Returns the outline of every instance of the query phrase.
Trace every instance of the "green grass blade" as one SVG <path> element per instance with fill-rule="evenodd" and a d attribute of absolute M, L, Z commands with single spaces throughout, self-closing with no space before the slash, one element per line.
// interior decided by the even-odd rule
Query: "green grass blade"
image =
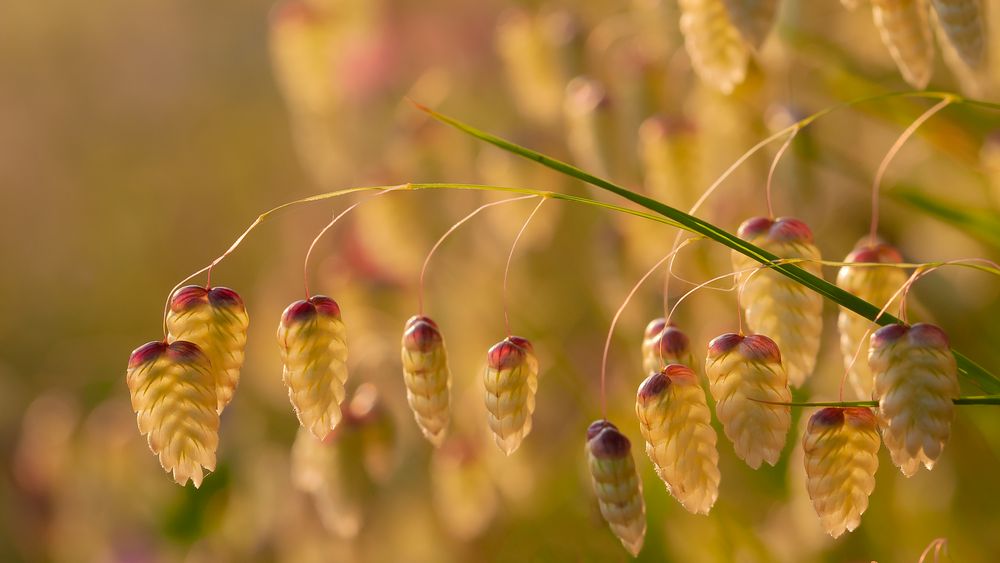
<path fill-rule="evenodd" d="M 913 208 L 936 218 L 944 222 L 961 228 L 961 230 L 1000 250 L 1000 217 L 997 213 L 976 208 L 955 204 L 908 187 L 893 189 L 887 192 L 892 198 Z"/>
<path fill-rule="evenodd" d="M 475 128 L 460 121 L 417 104 L 418 108 L 437 120 L 506 151 L 539 163 L 549 168 L 620 196 L 673 221 L 686 230 L 707 237 L 768 266 L 836 303 L 882 325 L 901 322 L 895 317 L 888 314 L 879 315 L 880 308 L 794 265 L 776 263 L 778 257 L 708 222 L 609 181 L 593 175 L 574 166 Z M 989 393 L 1000 393 L 1000 379 L 959 352 L 953 349 L 960 373 L 973 384 Z"/>

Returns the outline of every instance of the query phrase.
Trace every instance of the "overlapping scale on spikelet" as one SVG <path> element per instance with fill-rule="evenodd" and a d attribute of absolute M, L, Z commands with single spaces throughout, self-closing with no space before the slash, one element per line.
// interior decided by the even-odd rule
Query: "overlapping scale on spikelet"
<path fill-rule="evenodd" d="M 750 54 L 749 48 L 732 22 L 722 0 L 679 0 L 678 4 L 681 12 L 680 29 L 684 37 L 686 49 L 694 69 L 702 80 L 726 94 L 731 93 L 736 86 L 745 80 Z"/>
<path fill-rule="evenodd" d="M 126 377 L 133 409 L 136 413 L 139 431 L 146 436 L 150 449 L 157 455 L 164 470 L 172 473 L 175 481 L 182 486 L 190 480 L 199 488 L 206 470 L 213 471 L 216 465 L 216 452 L 218 444 L 219 417 L 215 384 L 208 358 L 195 344 L 184 341 L 169 343 L 155 340 L 138 348 L 130 355 Z"/>
<path fill-rule="evenodd" d="M 841 350 L 847 375 L 847 380 L 857 399 L 866 400 L 871 398 L 873 384 L 872 375 L 867 360 L 870 336 L 877 326 L 869 320 L 841 306 L 838 318 Z M 906 281 L 907 275 L 903 269 L 895 267 L 862 267 L 842 266 L 838 272 L 837 286 L 881 308 L 885 306 Z M 894 247 L 883 243 L 870 244 L 867 237 L 843 260 L 848 263 L 880 263 L 895 264 L 902 262 L 902 257 Z"/>
<path fill-rule="evenodd" d="M 876 418 L 870 408 L 823 408 L 810 418 L 806 432 L 803 437 L 804 462 L 807 479 L 807 489 L 823 528 L 829 534 L 835 538 L 858 527 L 862 515 L 868 507 L 869 497 L 875 486 L 875 474 L 878 468 L 878 452 L 880 445 Z"/>
<path fill-rule="evenodd" d="M 950 435 L 954 407 L 952 399 L 959 396 L 956 361 L 950 350 L 947 337 L 941 329 L 931 324 L 920 323 L 912 326 L 898 324 L 888 325 L 880 329 L 872 336 L 869 361 L 874 378 L 873 399 L 879 402 L 878 415 L 884 442 L 891 455 L 894 464 L 907 476 L 913 476 L 922 465 L 930 471 L 938 459 Z"/>
<path fill-rule="evenodd" d="M 449 409 L 451 378 L 444 340 L 435 322 L 428 317 L 414 316 L 406 322 L 402 339 L 402 361 L 404 381 L 407 392 L 407 400 L 417 422 L 426 438 L 435 446 L 440 446 L 446 434 L 450 416 Z"/>
<path fill-rule="evenodd" d="M 486 368 L 484 372 L 484 382 L 486 394 L 485 401 L 488 413 L 488 421 L 496 443 L 508 455 L 514 452 L 531 430 L 538 380 L 538 363 L 531 343 L 526 339 L 515 336 L 511 336 L 489 348 Z"/>
<path fill-rule="evenodd" d="M 601 513 L 628 552 L 636 557 L 641 550 L 646 530 L 646 515 L 641 482 L 632 457 L 630 441 L 610 422 L 603 420 L 592 423 L 587 430 L 587 446 L 588 466 Z"/>
<path fill-rule="evenodd" d="M 322 440 L 341 420 L 341 404 L 345 395 L 344 385 L 348 375 L 346 364 L 347 357 L 346 334 L 339 307 L 335 301 L 326 296 L 314 296 L 306 301 L 297 301 L 288 306 L 282 316 L 277 333 L 284 368 L 282 376 L 300 424 Z"/>
<path fill-rule="evenodd" d="M 936 14 L 938 25 L 949 43 L 964 63 L 972 68 L 979 68 L 983 64 L 985 56 L 986 36 L 985 24 L 980 5 L 980 0 L 930 0 Z"/>
<path fill-rule="evenodd" d="M 231 400 L 239 382 L 240 370 L 243 364 L 249 318 L 242 298 L 232 289 L 221 287 L 208 288 L 191 284 L 179 289 L 172 295 L 166 319 L 169 342 L 180 340 L 191 342 L 199 346 L 211 362 L 218 398 L 217 412 L 221 413 Z"/>
<path fill-rule="evenodd" d="M 933 70 L 934 48 L 928 17 L 927 0 L 872 0 L 873 19 L 881 38 L 891 55 L 906 82 L 915 88 L 923 89 L 929 81 Z"/>
<path fill-rule="evenodd" d="M 712 395 L 716 402 L 716 415 L 722 424 L 726 435 L 734 445 L 735 454 L 756 470 L 764 461 L 773 466 L 777 463 L 784 445 L 791 420 L 789 407 L 758 402 L 752 399 L 789 403 L 791 396 L 778 347 L 772 339 L 762 335 L 744 335 L 729 333 L 715 338 L 709 344 L 706 369 Z"/>
<path fill-rule="evenodd" d="M 707 515 L 718 496 L 720 478 L 716 433 L 711 424 L 711 415 L 704 393 L 694 372 L 685 365 L 672 364 L 658 372 L 654 372 L 639 386 L 636 401 L 636 413 L 640 423 L 640 429 L 646 442 L 646 452 L 669 491 L 689 512 Z"/>
<path fill-rule="evenodd" d="M 724 5 L 734 26 L 738 29 L 742 37 L 750 44 L 756 48 L 761 46 L 767 37 L 774 23 L 778 5 L 778 0 L 724 0 Z"/>
<path fill-rule="evenodd" d="M 814 369 L 821 341 L 823 297 L 805 288 L 793 280 L 775 271 L 750 269 L 759 264 L 750 258 L 734 251 L 732 257 L 734 269 L 744 271 L 737 277 L 747 324 L 753 333 L 768 335 L 781 349 L 782 362 L 792 386 L 801 386 Z M 746 220 L 740 227 L 738 233 L 740 237 L 782 258 L 820 259 L 820 252 L 813 242 L 813 235 L 806 224 L 796 219 L 787 217 L 773 219 L 757 217 Z M 814 262 L 800 262 L 794 264 L 818 276 L 822 276 L 820 265 Z"/>
<path fill-rule="evenodd" d="M 651 321 L 646 327 L 642 346 L 643 366 L 646 373 L 658 372 L 662 367 L 674 363 L 690 366 L 694 366 L 694 359 L 691 351 L 689 338 L 672 321 L 668 323 L 664 318 L 658 318 Z"/>

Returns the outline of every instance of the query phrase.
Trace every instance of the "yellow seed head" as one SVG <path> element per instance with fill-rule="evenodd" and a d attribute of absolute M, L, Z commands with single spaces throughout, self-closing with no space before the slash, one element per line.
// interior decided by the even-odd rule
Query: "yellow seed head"
<path fill-rule="evenodd" d="M 499 499 L 497 488 L 474 443 L 467 443 L 461 440 L 450 439 L 445 445 L 434 450 L 431 456 L 430 478 L 433 503 L 437 513 L 445 527 L 453 536 L 468 540 L 484 532 L 496 514 Z"/>
<path fill-rule="evenodd" d="M 711 415 L 704 393 L 694 372 L 684 365 L 672 364 L 660 371 L 652 373 L 639 387 L 636 400 L 636 413 L 640 423 L 640 429 L 646 442 L 646 452 L 669 491 L 689 512 L 707 515 L 717 498 L 720 479 L 716 433 L 711 424 Z"/>
<path fill-rule="evenodd" d="M 819 411 L 810 418 L 803 440 L 804 459 L 808 493 L 825 531 L 836 539 L 846 531 L 853 531 L 860 523 L 861 516 L 868 507 L 869 497 L 874 489 L 880 443 L 875 415 L 869 408 L 826 408 Z"/>
<path fill-rule="evenodd" d="M 675 363 L 690 366 L 695 364 L 688 337 L 672 321 L 668 323 L 662 318 L 656 318 L 646 326 L 642 347 L 643 367 L 647 373 L 658 372 L 664 366 Z"/>
<path fill-rule="evenodd" d="M 706 364 L 706 374 L 709 380 L 711 393 L 716 402 L 716 414 L 734 447 L 736 455 L 742 459 L 752 468 L 758 469 L 763 461 L 775 466 L 783 449 L 790 424 L 790 407 L 769 404 L 756 401 L 790 402 L 791 396 L 778 347 L 772 339 L 762 335 L 740 335 L 729 332 L 710 341 Z"/>
<path fill-rule="evenodd" d="M 527 339 L 511 336 L 491 347 L 488 353 L 487 367 L 484 372 L 485 400 L 489 418 L 489 424 L 497 444 L 508 456 L 517 449 L 525 436 L 530 433 L 532 426 L 532 415 L 535 408 L 535 398 L 538 382 L 538 363 L 531 344 Z"/>
<path fill-rule="evenodd" d="M 981 67 L 985 57 L 986 31 L 979 0 L 930 0 L 936 14 L 937 22 L 949 43 L 965 64 L 974 69 Z"/>
<path fill-rule="evenodd" d="M 587 431 L 587 448 L 588 464 L 594 488 L 602 515 L 628 552 L 636 557 L 641 550 L 646 530 L 646 515 L 641 482 L 631 454 L 629 441 L 612 423 L 602 420 L 591 424 Z"/>
<path fill-rule="evenodd" d="M 233 290 L 223 287 L 207 288 L 193 285 L 178 289 L 171 298 L 166 320 L 168 331 L 168 342 L 180 340 L 191 342 L 199 346 L 210 361 L 218 395 L 218 412 L 221 413 L 231 400 L 239 382 L 240 372 L 243 363 L 249 320 L 242 298 Z"/>
<path fill-rule="evenodd" d="M 215 382 L 208 357 L 195 344 L 184 341 L 166 342 L 154 341 L 137 348 L 130 356 L 126 378 L 140 433 L 146 436 L 151 451 L 157 455 L 164 470 L 172 473 L 175 481 L 183 487 L 189 479 L 199 488 L 206 470 L 215 470 L 218 441 L 219 420 Z"/>
<path fill-rule="evenodd" d="M 293 445 L 291 455 L 291 470 L 292 482 L 296 489 L 308 495 L 314 504 L 325 528 L 343 538 L 352 538 L 358 535 L 363 525 L 364 515 L 363 507 L 369 483 L 365 478 L 360 457 L 358 453 L 356 436 L 340 436 L 340 428 L 320 441 L 307 429 L 300 426 Z"/>
<path fill-rule="evenodd" d="M 451 379 L 444 340 L 436 324 L 429 317 L 413 316 L 406 323 L 402 340 L 402 360 L 404 381 L 407 392 L 407 399 L 414 416 L 424 435 L 435 447 L 440 446 L 447 432 L 449 421 L 449 407 Z"/>
<path fill-rule="evenodd" d="M 934 48 L 928 17 L 927 0 L 872 0 L 873 19 L 883 42 L 887 48 L 906 82 L 915 88 L 922 89 L 928 84 L 933 70 Z"/>
<path fill-rule="evenodd" d="M 759 48 L 765 41 L 774 23 L 778 5 L 778 0 L 724 0 L 724 5 L 732 23 L 739 31 L 744 40 L 755 48 Z"/>
<path fill-rule="evenodd" d="M 871 399 L 873 382 L 866 355 L 869 347 L 870 334 L 878 327 L 871 321 L 845 308 L 841 308 L 838 317 L 841 350 L 849 384 L 859 401 Z M 837 286 L 879 307 L 884 307 L 906 280 L 908 275 L 899 267 L 862 267 L 842 266 L 838 272 Z M 883 243 L 871 244 L 865 237 L 843 261 L 850 263 L 899 263 L 903 260 L 895 248 Z"/>
<path fill-rule="evenodd" d="M 348 375 L 346 364 L 347 356 L 346 333 L 339 306 L 330 298 L 323 296 L 313 296 L 307 301 L 297 301 L 288 306 L 282 316 L 277 333 L 284 368 L 283 380 L 288 390 L 290 400 L 302 426 L 308 429 L 315 437 L 322 439 L 336 427 L 342 416 L 340 405 L 345 395 L 344 385 Z"/>
<path fill-rule="evenodd" d="M 779 347 L 789 383 L 797 388 L 813 372 L 821 341 L 823 300 L 821 296 L 804 288 L 796 282 L 775 271 L 753 269 L 739 274 L 738 279 L 747 324 L 753 333 L 769 335 Z M 757 216 L 746 221 L 740 227 L 738 233 L 740 237 L 782 258 L 820 259 L 820 252 L 813 242 L 813 236 L 808 226 L 794 218 L 771 219 Z M 745 270 L 759 264 L 748 257 L 733 251 L 732 260 L 735 270 Z M 822 276 L 820 265 L 814 262 L 801 262 L 796 265 L 818 276 Z"/>
<path fill-rule="evenodd" d="M 934 325 L 920 323 L 912 326 L 898 324 L 888 325 L 880 329 L 872 336 L 869 354 L 869 364 L 874 377 L 873 399 L 879 402 L 878 416 L 885 444 L 895 465 L 907 476 L 913 476 L 922 465 L 930 471 L 940 456 L 950 434 L 954 408 L 951 400 L 959 396 L 956 361 L 950 350 L 947 337 L 943 331 Z"/>
<path fill-rule="evenodd" d="M 680 28 L 685 40 L 685 47 L 695 71 L 702 80 L 726 94 L 731 93 L 736 86 L 745 80 L 750 51 L 739 31 L 733 24 L 722 0 L 678 0 L 681 13 Z"/>

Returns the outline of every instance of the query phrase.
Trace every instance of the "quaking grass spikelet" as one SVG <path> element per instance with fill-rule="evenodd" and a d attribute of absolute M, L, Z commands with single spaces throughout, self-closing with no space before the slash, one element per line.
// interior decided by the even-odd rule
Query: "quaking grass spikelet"
<path fill-rule="evenodd" d="M 736 455 L 742 459 L 752 468 L 757 469 L 764 461 L 773 466 L 777 463 L 784 445 L 791 420 L 789 407 L 764 403 L 758 401 L 789 402 L 791 397 L 778 346 L 767 336 L 729 333 L 715 338 L 709 344 L 706 369 L 712 395 L 716 402 L 716 414 L 734 447 Z"/>
<path fill-rule="evenodd" d="M 685 365 L 671 364 L 662 370 L 651 374 L 638 388 L 635 408 L 642 434 L 646 442 L 646 452 L 669 491 L 689 512 L 707 515 L 717 498 L 720 480 L 716 433 L 711 424 L 711 414 L 702 388 L 695 373 Z"/>
<path fill-rule="evenodd" d="M 927 0 L 872 0 L 873 20 L 883 42 L 887 48 L 906 82 L 915 88 L 920 89 L 925 88 L 933 72 L 934 46 L 928 16 Z"/>
<path fill-rule="evenodd" d="M 645 329 L 642 347 L 643 366 L 646 373 L 659 372 L 662 367 L 674 363 L 690 366 L 694 365 L 694 359 L 690 347 L 689 338 L 672 321 L 668 323 L 664 318 L 657 318 L 650 322 Z"/>
<path fill-rule="evenodd" d="M 485 401 L 488 412 L 489 425 L 494 435 L 495 443 L 508 455 L 514 452 L 532 429 L 532 415 L 535 408 L 535 395 L 537 390 L 539 366 L 531 343 L 526 339 L 515 336 L 510 336 L 489 349 L 487 356 L 488 361 L 483 377 L 486 394 Z"/>
<path fill-rule="evenodd" d="M 749 48 L 732 22 L 722 0 L 678 0 L 681 13 L 680 29 L 684 37 L 685 47 L 695 71 L 702 80 L 725 94 L 731 93 L 736 86 L 745 80 L 750 54 Z"/>
<path fill-rule="evenodd" d="M 870 336 L 876 327 L 875 323 L 841 306 L 838 318 L 841 350 L 849 384 L 859 401 L 871 399 L 873 385 L 872 376 L 867 360 Z M 838 272 L 837 286 L 879 307 L 885 306 L 895 293 L 906 281 L 907 275 L 903 269 L 895 267 L 862 267 L 842 266 Z M 898 264 L 903 258 L 894 247 L 881 242 L 871 243 L 867 238 L 860 240 L 856 247 L 843 261 L 849 263 L 877 263 Z"/>
<path fill-rule="evenodd" d="M 337 426 L 342 417 L 340 405 L 345 396 L 344 385 L 348 375 L 346 364 L 347 357 L 346 334 L 339 307 L 335 301 L 326 296 L 314 296 L 305 301 L 297 301 L 288 306 L 282 316 L 277 333 L 284 368 L 283 380 L 288 390 L 290 399 L 301 425 L 309 430 L 315 437 L 322 439 Z"/>
<path fill-rule="evenodd" d="M 804 459 L 808 492 L 824 530 L 834 538 L 841 536 L 845 531 L 852 531 L 858 527 L 862 515 L 868 507 L 870 495 L 874 489 L 880 443 L 876 418 L 871 409 L 864 407 L 825 408 L 815 413 L 810 419 L 803 440 Z"/>
<path fill-rule="evenodd" d="M 739 31 L 742 37 L 753 47 L 758 48 L 763 44 L 773 26 L 778 6 L 778 0 L 724 0 L 724 4 L 733 24 Z"/>
<path fill-rule="evenodd" d="M 884 442 L 895 465 L 908 477 L 914 475 L 922 465 L 930 471 L 938 459 L 950 435 L 954 407 L 952 400 L 959 396 L 956 361 L 950 350 L 947 337 L 941 329 L 931 324 L 919 323 L 912 326 L 898 324 L 888 325 L 880 329 L 872 336 L 869 361 L 874 378 L 873 399 L 879 403 L 878 416 Z"/>
<path fill-rule="evenodd" d="M 797 387 L 803 384 L 814 368 L 821 341 L 823 297 L 775 271 L 750 269 L 759 263 L 733 250 L 732 259 L 734 269 L 744 271 L 737 277 L 747 324 L 754 333 L 767 335 L 774 340 L 781 352 L 782 361 L 791 385 Z M 738 232 L 740 237 L 782 258 L 800 258 L 808 260 L 820 260 L 820 252 L 813 242 L 812 232 L 806 224 L 794 218 L 785 217 L 774 219 L 755 217 L 742 222 Z M 796 265 L 822 278 L 820 265 L 814 262 L 801 262 Z"/>
<path fill-rule="evenodd" d="M 416 421 L 424 435 L 435 447 L 440 446 L 447 432 L 449 421 L 449 409 L 451 378 L 444 341 L 436 323 L 427 316 L 413 316 L 405 323 L 401 352 L 404 380 L 407 392 L 407 399 Z"/>
<path fill-rule="evenodd" d="M 940 28 L 948 42 L 966 65 L 974 69 L 981 67 L 985 57 L 986 33 L 983 15 L 979 0 L 931 0 Z"/>
<path fill-rule="evenodd" d="M 588 428 L 586 449 L 592 481 L 602 515 L 628 552 L 636 557 L 641 550 L 646 530 L 646 515 L 641 483 L 631 453 L 629 440 L 611 423 L 605 420 L 593 422 Z"/>
<path fill-rule="evenodd" d="M 172 295 L 166 319 L 169 342 L 180 340 L 191 342 L 199 346 L 211 362 L 218 398 L 217 410 L 220 414 L 231 400 L 239 382 L 240 372 L 243 363 L 249 320 L 243 300 L 234 290 L 223 287 L 208 288 L 191 284 L 179 289 Z"/>
<path fill-rule="evenodd" d="M 359 448 L 359 441 L 352 428 L 346 435 L 340 429 L 327 435 L 325 439 L 318 439 L 306 428 L 300 427 L 292 447 L 291 456 L 292 481 L 295 488 L 310 496 L 325 528 L 331 532 L 343 538 L 352 538 L 358 535 L 363 525 L 365 496 L 370 485 L 364 474 Z"/>
<path fill-rule="evenodd" d="M 157 455 L 164 470 L 172 473 L 175 481 L 183 486 L 190 480 L 199 488 L 206 470 L 213 471 L 216 465 L 216 452 L 218 444 L 219 417 L 215 382 L 208 357 L 192 342 L 178 341 L 168 344 L 162 341 L 154 341 L 137 348 L 129 358 L 126 380 L 140 433 L 146 436 L 151 451 Z"/>

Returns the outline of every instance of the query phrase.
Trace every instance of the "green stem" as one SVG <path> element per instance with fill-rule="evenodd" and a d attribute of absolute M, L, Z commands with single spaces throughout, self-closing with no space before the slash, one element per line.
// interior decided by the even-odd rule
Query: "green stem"
<path fill-rule="evenodd" d="M 880 308 L 794 265 L 776 263 L 780 258 L 708 222 L 609 181 L 595 176 L 576 167 L 483 131 L 417 104 L 418 108 L 438 120 L 474 137 L 509 152 L 539 163 L 549 168 L 620 196 L 669 219 L 684 229 L 707 237 L 768 266 L 840 305 L 880 325 L 900 323 L 900 319 L 888 314 L 880 314 Z M 891 97 L 917 97 L 937 99 L 949 99 L 957 103 L 967 103 L 1000 110 L 1000 104 L 967 100 L 955 94 L 943 92 L 906 92 L 873 96 L 842 103 L 815 113 L 771 136 L 770 139 L 777 139 L 815 120 L 840 108 Z M 1000 379 L 953 348 L 960 372 L 971 382 L 988 393 L 1000 393 Z"/>
<path fill-rule="evenodd" d="M 751 399 L 760 402 L 775 405 L 794 407 L 878 407 L 878 401 L 851 401 L 829 402 L 780 402 L 764 401 L 756 399 Z M 1000 395 L 986 395 L 982 396 L 970 396 L 953 399 L 954 405 L 1000 405 Z"/>

